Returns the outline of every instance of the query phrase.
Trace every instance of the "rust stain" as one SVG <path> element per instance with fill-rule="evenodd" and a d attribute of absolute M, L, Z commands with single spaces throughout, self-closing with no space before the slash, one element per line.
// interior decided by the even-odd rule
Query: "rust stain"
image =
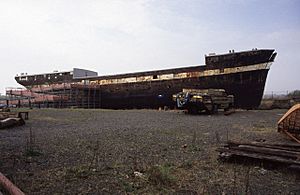
<path fill-rule="evenodd" d="M 176 79 L 191 78 L 209 76 L 219 75 L 226 74 L 236 73 L 244 71 L 249 71 L 257 69 L 263 69 L 268 68 L 265 62 L 261 64 L 252 65 L 241 67 L 236 67 L 228 68 L 214 69 L 202 71 L 185 72 L 173 74 L 149 75 L 147 76 L 127 77 L 123 78 L 107 79 L 98 80 L 90 81 L 92 84 L 105 85 L 111 84 L 132 83 L 138 82 L 155 81 L 159 81 Z"/>

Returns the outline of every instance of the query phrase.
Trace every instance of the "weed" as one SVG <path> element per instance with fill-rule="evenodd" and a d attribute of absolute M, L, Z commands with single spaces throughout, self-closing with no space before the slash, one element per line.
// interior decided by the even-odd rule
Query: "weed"
<path fill-rule="evenodd" d="M 203 149 L 199 146 L 193 145 L 195 146 L 191 146 L 190 149 L 190 151 L 195 152 L 203 151 L 201 150 Z"/>
<path fill-rule="evenodd" d="M 64 175 L 66 180 L 69 181 L 76 178 L 86 178 L 92 173 L 89 169 L 88 167 L 84 166 L 76 166 L 78 167 L 66 168 L 64 171 Z"/>
<path fill-rule="evenodd" d="M 98 165 L 99 157 L 98 151 L 100 147 L 99 148 L 99 143 L 97 140 L 97 142 L 93 148 L 92 149 L 92 157 L 89 163 L 88 170 L 92 170 L 91 169 L 94 164 Z"/>
<path fill-rule="evenodd" d="M 36 150 L 26 150 L 25 153 L 26 156 L 35 157 L 33 156 L 38 156 L 42 155 L 42 153 Z"/>
<path fill-rule="evenodd" d="M 250 187 L 249 189 L 250 183 L 250 166 L 248 166 L 247 169 L 247 171 L 245 175 L 245 194 L 247 194 L 245 195 L 250 194 Z"/>
<path fill-rule="evenodd" d="M 27 156 L 33 157 L 34 156 L 38 156 L 42 154 L 42 153 L 37 150 L 36 147 L 37 149 L 35 142 L 35 136 L 32 130 L 32 128 L 30 128 L 29 132 L 29 136 L 26 141 L 26 145 L 25 154 Z"/>
<path fill-rule="evenodd" d="M 218 131 L 215 131 L 215 133 L 216 143 L 219 144 L 221 143 L 221 139 L 220 135 Z"/>
<path fill-rule="evenodd" d="M 160 186 L 168 186 L 172 185 L 175 181 L 175 177 L 171 174 L 172 167 L 167 165 L 157 165 L 151 167 L 148 172 L 149 176 L 148 177 L 149 182 L 153 184 L 153 185 Z"/>
<path fill-rule="evenodd" d="M 192 141 L 192 145 L 195 146 L 196 145 L 197 137 L 196 131 L 194 131 L 193 134 Z"/>
<path fill-rule="evenodd" d="M 193 166 L 193 162 L 190 160 L 186 161 L 179 167 L 182 168 L 187 169 L 191 169 Z"/>
<path fill-rule="evenodd" d="M 125 191 L 128 192 L 132 192 L 136 189 L 135 188 L 133 183 L 123 182 L 122 183 L 122 184 L 124 188 Z"/>
<path fill-rule="evenodd" d="M 193 131 L 192 139 L 191 142 L 191 146 L 189 148 L 190 151 L 193 152 L 201 151 L 201 147 L 197 145 L 197 135 L 196 131 Z"/>

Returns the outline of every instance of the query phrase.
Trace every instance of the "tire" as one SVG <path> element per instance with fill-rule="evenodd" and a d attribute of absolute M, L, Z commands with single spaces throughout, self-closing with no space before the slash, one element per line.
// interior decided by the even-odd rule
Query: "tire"
<path fill-rule="evenodd" d="M 210 98 L 210 103 L 208 104 L 204 104 L 205 110 L 207 114 L 213 114 L 215 111 L 216 104 L 215 106 L 214 104 L 211 97 Z"/>
<path fill-rule="evenodd" d="M 213 113 L 218 113 L 219 105 L 214 105 L 213 108 Z"/>
<path fill-rule="evenodd" d="M 210 109 L 208 109 L 205 105 L 206 109 L 205 110 L 207 114 L 214 114 L 215 108 L 215 107 L 212 103 L 212 108 Z"/>
<path fill-rule="evenodd" d="M 196 115 L 198 112 L 198 110 L 196 106 L 192 106 L 188 108 L 188 113 L 194 115 Z"/>

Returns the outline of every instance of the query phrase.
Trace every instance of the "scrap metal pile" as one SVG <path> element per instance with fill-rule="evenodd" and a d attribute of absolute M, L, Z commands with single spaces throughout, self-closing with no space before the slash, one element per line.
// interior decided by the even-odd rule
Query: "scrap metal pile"
<path fill-rule="evenodd" d="M 287 166 L 292 168 L 296 168 L 300 171 L 300 108 L 300 104 L 297 104 L 287 111 L 284 115 L 278 122 L 278 131 L 283 133 L 298 143 L 286 144 L 282 143 L 280 144 L 276 144 L 258 143 L 259 142 L 251 143 L 244 143 L 229 141 L 222 147 L 216 150 L 220 152 L 219 156 L 221 159 L 244 158 L 249 158 L 254 160 L 265 161 L 283 164 Z"/>

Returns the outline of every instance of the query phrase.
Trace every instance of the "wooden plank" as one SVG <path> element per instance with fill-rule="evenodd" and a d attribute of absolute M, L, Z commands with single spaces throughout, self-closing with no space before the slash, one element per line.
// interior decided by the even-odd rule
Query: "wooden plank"
<path fill-rule="evenodd" d="M 296 151 L 296 152 L 300 151 L 300 145 L 292 143 L 294 144 L 279 143 L 271 144 L 267 143 L 251 142 L 245 142 L 245 143 L 233 141 L 229 141 L 226 143 L 230 146 L 235 145 L 233 146 L 244 145 L 248 145 L 260 147 L 272 148 L 276 149 L 280 149 L 292 151 Z"/>
<path fill-rule="evenodd" d="M 257 153 L 268 154 L 276 156 L 288 157 L 291 158 L 296 159 L 300 158 L 300 152 L 291 151 L 279 149 L 271 148 L 267 148 L 254 146 L 244 145 L 239 145 L 238 147 L 230 148 L 231 149 L 246 151 L 254 152 Z"/>
<path fill-rule="evenodd" d="M 242 157 L 246 157 L 255 159 L 264 160 L 270 161 L 278 163 L 282 163 L 290 165 L 295 165 L 300 166 L 300 161 L 287 159 L 283 157 L 276 156 L 264 154 L 259 154 L 250 152 L 235 150 L 230 149 L 226 148 L 219 148 L 218 151 L 226 154 L 239 156 Z"/>

